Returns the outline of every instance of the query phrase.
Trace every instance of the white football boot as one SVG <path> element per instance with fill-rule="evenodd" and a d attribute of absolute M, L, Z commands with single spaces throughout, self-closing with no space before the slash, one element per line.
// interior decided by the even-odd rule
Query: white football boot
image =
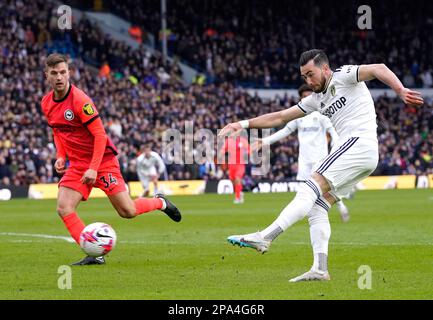
<path fill-rule="evenodd" d="M 324 271 L 314 270 L 312 269 L 297 277 L 290 279 L 289 282 L 293 282 L 310 281 L 328 281 L 330 280 L 330 276 L 328 271 Z"/>
<path fill-rule="evenodd" d="M 247 247 L 252 248 L 257 250 L 258 252 L 263 253 L 267 252 L 270 246 L 271 242 L 266 240 L 261 236 L 259 232 L 255 232 L 257 233 L 253 233 L 244 235 L 233 235 L 228 237 L 227 240 L 230 243 L 234 245 L 238 245 L 241 247 Z"/>

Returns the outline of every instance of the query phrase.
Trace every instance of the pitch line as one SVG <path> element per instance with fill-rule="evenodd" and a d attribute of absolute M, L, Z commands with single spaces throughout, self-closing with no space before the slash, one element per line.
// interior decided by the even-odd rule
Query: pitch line
<path fill-rule="evenodd" d="M 0 232 L 0 235 L 9 236 L 13 236 L 32 237 L 50 239 L 58 239 L 63 240 L 67 242 L 74 243 L 75 241 L 70 237 L 59 236 L 43 234 L 33 234 L 23 233 L 5 232 Z"/>
<path fill-rule="evenodd" d="M 433 243 L 429 242 L 405 242 L 397 243 L 393 242 L 387 243 L 379 243 L 347 242 L 331 242 L 330 246 L 372 246 L 394 246 L 417 245 L 433 245 Z M 42 234 L 19 233 L 9 232 L 0 232 L 0 236 L 27 237 L 31 237 L 49 239 L 54 239 L 63 240 L 70 243 L 75 243 L 75 241 L 70 237 Z M 193 244 L 193 241 L 156 240 L 121 240 L 118 242 L 126 244 L 144 244 L 142 245 L 151 244 Z M 306 241 L 293 241 L 291 242 L 287 242 L 284 244 L 291 245 L 310 245 L 310 242 Z M 32 240 L 15 240 L 12 242 L 32 242 Z M 210 244 L 216 244 L 212 241 L 206 242 Z M 221 243 L 225 244 L 223 239 Z"/>

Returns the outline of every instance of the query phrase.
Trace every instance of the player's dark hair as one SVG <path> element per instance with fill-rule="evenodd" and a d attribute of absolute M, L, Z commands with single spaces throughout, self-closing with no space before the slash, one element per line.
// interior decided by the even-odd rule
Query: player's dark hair
<path fill-rule="evenodd" d="M 306 65 L 312 59 L 315 65 L 316 66 L 321 66 L 325 63 L 329 65 L 329 60 L 326 54 L 323 50 L 317 49 L 311 49 L 313 50 L 306 51 L 301 54 L 299 62 L 299 65 L 302 66 Z"/>
<path fill-rule="evenodd" d="M 53 53 L 48 56 L 45 62 L 45 70 L 46 70 L 50 67 L 54 67 L 58 64 L 64 62 L 67 64 L 68 64 L 68 60 L 66 56 L 61 54 L 55 53 Z"/>
<path fill-rule="evenodd" d="M 311 92 L 313 91 L 311 87 L 306 84 L 302 84 L 298 89 L 299 98 L 300 96 L 301 98 L 303 93 L 309 91 L 307 92 Z"/>

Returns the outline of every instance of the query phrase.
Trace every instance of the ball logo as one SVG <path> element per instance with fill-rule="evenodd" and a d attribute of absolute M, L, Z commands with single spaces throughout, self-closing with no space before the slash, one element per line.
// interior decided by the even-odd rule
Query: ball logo
<path fill-rule="evenodd" d="M 68 109 L 64 112 L 64 118 L 69 121 L 73 120 L 74 118 L 74 112 L 73 114 L 72 110 Z"/>
<path fill-rule="evenodd" d="M 89 115 L 89 116 L 94 114 L 95 112 L 91 104 L 87 103 L 88 104 L 85 104 L 83 108 L 83 112 L 87 115 Z"/>

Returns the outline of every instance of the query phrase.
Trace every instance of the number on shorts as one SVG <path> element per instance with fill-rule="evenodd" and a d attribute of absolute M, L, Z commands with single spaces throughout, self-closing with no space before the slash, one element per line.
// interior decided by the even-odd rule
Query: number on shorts
<path fill-rule="evenodd" d="M 104 186 L 106 189 L 110 187 L 110 185 L 115 184 L 117 185 L 117 179 L 115 177 L 114 178 L 110 172 L 108 175 L 108 182 L 105 176 L 101 176 L 100 179 L 104 184 Z"/>

